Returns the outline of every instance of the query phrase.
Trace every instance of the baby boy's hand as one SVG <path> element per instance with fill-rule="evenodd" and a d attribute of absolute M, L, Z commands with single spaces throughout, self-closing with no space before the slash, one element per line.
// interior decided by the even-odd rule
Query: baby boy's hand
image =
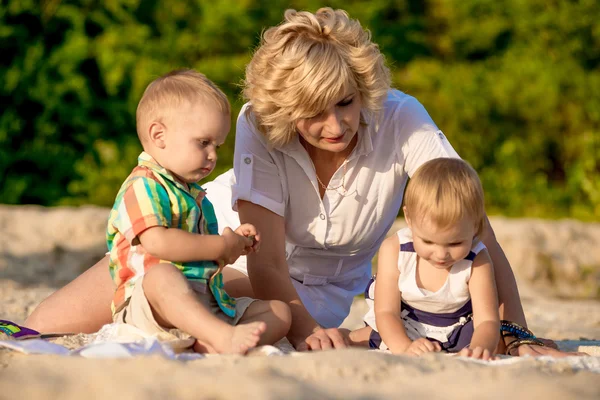
<path fill-rule="evenodd" d="M 439 343 L 431 341 L 425 338 L 419 338 L 411 343 L 409 347 L 405 351 L 407 355 L 419 356 L 426 353 L 433 352 L 441 352 L 441 347 Z"/>
<path fill-rule="evenodd" d="M 226 266 L 234 262 L 238 259 L 240 255 L 244 255 L 248 253 L 247 249 L 252 248 L 254 241 L 245 236 L 233 231 L 228 227 L 223 230 L 222 236 L 225 241 L 225 247 L 223 256 L 222 260 Z"/>

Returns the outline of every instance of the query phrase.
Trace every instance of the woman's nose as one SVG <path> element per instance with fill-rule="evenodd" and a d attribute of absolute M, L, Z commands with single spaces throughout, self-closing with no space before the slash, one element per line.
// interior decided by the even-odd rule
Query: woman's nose
<path fill-rule="evenodd" d="M 326 124 L 328 133 L 335 135 L 340 135 L 343 133 L 342 122 L 342 117 L 337 110 L 333 109 L 328 115 L 328 117 L 326 120 Z"/>

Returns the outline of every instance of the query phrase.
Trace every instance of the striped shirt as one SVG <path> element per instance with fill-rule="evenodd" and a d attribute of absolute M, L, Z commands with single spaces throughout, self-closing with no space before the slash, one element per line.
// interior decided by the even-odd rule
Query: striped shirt
<path fill-rule="evenodd" d="M 172 264 L 180 270 L 188 280 L 207 285 L 225 314 L 231 317 L 235 316 L 235 300 L 224 291 L 222 275 L 217 262 L 208 260 L 182 263 L 163 260 L 148 253 L 139 243 L 138 236 L 147 229 L 158 226 L 180 229 L 191 233 L 206 234 L 218 234 L 218 225 L 212 204 L 205 196 L 205 192 L 197 183 L 189 184 L 189 188 L 177 181 L 147 153 L 142 152 L 138 159 L 138 163 L 121 187 L 109 216 L 107 232 L 107 243 L 110 256 L 109 267 L 111 275 L 117 287 L 112 304 L 113 314 L 120 310 L 132 293 L 136 281 L 146 273 L 151 267 L 160 263 Z"/>

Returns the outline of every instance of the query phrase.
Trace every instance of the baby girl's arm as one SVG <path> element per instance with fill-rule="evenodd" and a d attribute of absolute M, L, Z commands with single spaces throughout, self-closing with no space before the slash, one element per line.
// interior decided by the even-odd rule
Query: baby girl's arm
<path fill-rule="evenodd" d="M 476 257 L 473 263 L 469 287 L 473 307 L 474 325 L 474 333 L 470 344 L 469 349 L 465 349 L 459 354 L 476 358 L 488 359 L 493 356 L 499 341 L 500 328 L 497 291 L 494 277 L 494 273 L 490 258 L 486 250 L 482 250 Z"/>
<path fill-rule="evenodd" d="M 383 242 L 379 250 L 378 259 L 378 266 L 374 300 L 376 321 L 377 327 L 382 338 L 391 351 L 395 354 L 403 353 L 411 346 L 412 342 L 407 335 L 402 321 L 400 318 L 400 312 L 401 294 L 398 288 L 399 271 L 397 266 L 398 262 L 399 242 L 396 234 Z"/>

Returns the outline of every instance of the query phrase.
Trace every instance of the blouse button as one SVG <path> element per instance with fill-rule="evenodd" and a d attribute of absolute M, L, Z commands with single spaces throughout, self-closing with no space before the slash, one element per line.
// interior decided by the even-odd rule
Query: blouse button
<path fill-rule="evenodd" d="M 246 157 L 244 160 L 245 164 L 251 164 L 251 159 L 250 157 Z"/>
<path fill-rule="evenodd" d="M 325 216 L 322 212 L 319 216 L 321 220 L 325 220 Z"/>

